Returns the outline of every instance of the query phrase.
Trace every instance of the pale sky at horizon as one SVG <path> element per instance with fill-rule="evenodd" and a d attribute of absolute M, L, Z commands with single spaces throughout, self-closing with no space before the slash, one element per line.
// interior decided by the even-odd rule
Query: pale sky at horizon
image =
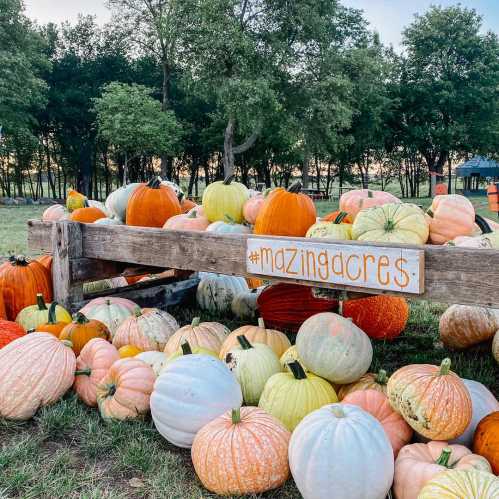
<path fill-rule="evenodd" d="M 397 49 L 400 45 L 401 32 L 412 20 L 415 13 L 423 13 L 430 5 L 437 4 L 445 6 L 459 4 L 469 8 L 475 8 L 483 18 L 484 29 L 499 32 L 499 0 L 413 0 L 409 2 L 402 0 L 341 0 L 344 5 L 364 10 L 365 16 L 372 28 L 379 32 L 382 40 L 385 44 L 393 44 Z M 109 11 L 105 5 L 105 0 L 25 0 L 26 10 L 28 16 L 42 24 L 50 22 L 59 23 L 66 20 L 73 22 L 77 19 L 78 13 L 96 15 L 99 23 L 103 24 L 109 20 L 110 16 Z"/>

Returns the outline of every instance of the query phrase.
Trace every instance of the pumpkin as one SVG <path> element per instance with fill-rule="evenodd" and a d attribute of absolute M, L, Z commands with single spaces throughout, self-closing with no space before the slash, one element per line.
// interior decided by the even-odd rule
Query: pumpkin
<path fill-rule="evenodd" d="M 373 207 L 381 206 L 386 204 L 401 203 L 401 201 L 395 196 L 389 192 L 364 189 L 352 190 L 341 195 L 339 203 L 339 211 L 347 212 L 354 221 L 358 213 L 362 210 Z"/>
<path fill-rule="evenodd" d="M 439 474 L 425 485 L 419 494 L 418 499 L 496 499 L 499 495 L 499 479 L 490 473 L 476 470 L 452 470 Z"/>
<path fill-rule="evenodd" d="M 141 360 L 151 366 L 156 376 L 159 376 L 161 370 L 167 360 L 167 356 L 163 352 L 153 351 L 146 351 L 144 352 L 138 353 L 135 357 L 140 360 Z"/>
<path fill-rule="evenodd" d="M 493 230 L 488 220 L 475 213 L 475 223 L 483 233 L 477 236 L 458 236 L 451 240 L 445 243 L 446 245 L 481 249 L 499 249 L 499 230 Z"/>
<path fill-rule="evenodd" d="M 126 224 L 131 226 L 154 227 L 158 228 L 163 227 L 166 221 L 172 216 L 181 214 L 180 204 L 175 193 L 171 188 L 161 184 L 161 182 L 158 178 L 154 178 L 147 183 L 142 185 L 135 189 L 128 202 L 126 210 Z"/>
<path fill-rule="evenodd" d="M 296 342 L 298 354 L 308 368 L 316 374 L 334 383 L 346 384 L 357 380 L 366 373 L 371 363 L 373 352 L 371 343 L 367 335 L 351 321 L 333 313 L 325 312 L 311 317 L 304 322 L 297 333 Z"/>
<path fill-rule="evenodd" d="M 195 202 L 182 196 L 180 202 L 182 213 L 186 214 L 198 206 Z"/>
<path fill-rule="evenodd" d="M 59 339 L 60 334 L 64 327 L 68 325 L 70 321 L 64 320 L 59 320 L 57 316 L 57 308 L 58 306 L 56 302 L 52 302 L 49 307 L 48 314 L 48 318 L 47 322 L 41 324 L 36 327 L 36 332 L 46 332 L 52 334 Z M 67 316 L 68 315 L 70 317 L 68 312 Z"/>
<path fill-rule="evenodd" d="M 335 210 L 335 211 L 329 213 L 322 217 L 321 220 L 327 222 L 333 222 L 339 218 L 337 217 L 341 215 L 344 213 L 346 214 L 339 223 L 346 224 L 351 224 L 353 223 L 353 219 L 351 215 L 345 212 L 343 212 L 339 210 Z"/>
<path fill-rule="evenodd" d="M 210 222 L 223 221 L 227 215 L 236 223 L 241 223 L 243 220 L 243 207 L 249 196 L 248 190 L 243 184 L 233 181 L 234 175 L 226 177 L 224 181 L 218 181 L 208 185 L 204 191 L 202 201 L 202 205 L 206 216 Z"/>
<path fill-rule="evenodd" d="M 68 345 L 48 333 L 32 333 L 21 337 L 11 342 L 0 350 L 0 416 L 8 419 L 21 420 L 28 420 L 36 413 L 39 408 L 55 403 L 63 396 L 73 383 L 76 361 L 74 353 Z"/>
<path fill-rule="evenodd" d="M 105 217 L 107 218 L 101 218 L 96 220 L 94 223 L 98 225 L 124 225 L 124 223 L 120 220 L 117 218 L 109 218 Z"/>
<path fill-rule="evenodd" d="M 69 189 L 67 194 L 66 203 L 66 208 L 70 213 L 77 209 L 84 207 L 87 200 L 86 196 L 73 189 Z"/>
<path fill-rule="evenodd" d="M 293 345 L 287 349 L 281 356 L 279 360 L 281 365 L 282 370 L 289 370 L 288 364 L 294 361 L 299 361 L 301 365 L 305 372 L 309 371 L 308 370 L 299 357 L 297 352 L 296 345 Z"/>
<path fill-rule="evenodd" d="M 334 389 L 328 382 L 312 373 L 306 373 L 297 360 L 288 364 L 290 372 L 278 373 L 270 377 L 265 385 L 258 406 L 281 421 L 288 430 L 293 431 L 301 420 L 308 414 L 325 405 L 337 402 L 337 396 Z"/>
<path fill-rule="evenodd" d="M 273 350 L 266 345 L 259 343 L 250 343 L 244 335 L 236 337 L 240 345 L 232 347 L 226 355 L 224 360 L 228 367 L 235 376 L 241 386 L 244 403 L 248 405 L 257 405 L 267 380 L 273 375 L 281 372 L 281 365 L 277 356 Z"/>
<path fill-rule="evenodd" d="M 338 397 L 341 402 L 348 394 L 349 394 L 359 390 L 375 390 L 386 395 L 387 393 L 387 385 L 388 379 L 386 371 L 381 369 L 376 373 L 367 373 L 354 382 L 339 386 Z"/>
<path fill-rule="evenodd" d="M 240 407 L 242 403 L 242 395 L 240 386 L 236 379 L 223 362 L 211 356 L 193 354 L 183 356 L 174 362 L 169 363 L 157 379 L 151 398 L 151 412 L 154 423 L 160 434 L 168 441 L 179 447 L 190 448 L 197 432 L 212 420 L 229 410 Z"/>
<path fill-rule="evenodd" d="M 52 282 L 50 272 L 42 264 L 35 260 L 29 260 L 23 256 L 11 256 L 9 260 L 0 266 L 0 292 L 2 295 L 8 320 L 15 320 L 19 312 L 26 307 L 35 304 L 37 300 L 37 294 L 40 293 L 46 302 L 52 302 Z"/>
<path fill-rule="evenodd" d="M 499 474 L 499 411 L 491 413 L 482 419 L 476 428 L 473 440 L 473 451 L 487 459 L 491 465 L 493 473 L 497 475 Z"/>
<path fill-rule="evenodd" d="M 237 223 L 232 219 L 227 216 L 226 217 L 225 221 L 217 221 L 210 224 L 206 229 L 207 233 L 208 232 L 227 234 L 247 234 L 251 233 L 251 228 L 246 225 Z"/>
<path fill-rule="evenodd" d="M 401 416 L 392 409 L 386 395 L 376 390 L 368 389 L 367 390 L 355 391 L 345 396 L 342 403 L 355 405 L 361 408 L 376 418 L 382 425 L 390 441 L 395 457 L 396 457 L 402 447 L 409 443 L 413 434 L 413 430 L 404 420 Z"/>
<path fill-rule="evenodd" d="M 95 207 L 90 207 L 87 202 L 84 207 L 76 209 L 71 213 L 69 218 L 71 221 L 83 223 L 93 223 L 100 219 L 106 218 L 106 214 L 100 209 Z"/>
<path fill-rule="evenodd" d="M 497 363 L 499 364 L 499 328 L 498 330 L 494 336 L 492 344 L 492 354 Z"/>
<path fill-rule="evenodd" d="M 302 496 L 307 499 L 328 499 L 332 498 L 351 499 L 385 499 L 392 484 L 394 467 L 392 447 L 381 424 L 372 416 L 357 406 L 338 404 L 324 406 L 305 417 L 292 434 L 289 447 L 289 460 L 292 476 Z"/>
<path fill-rule="evenodd" d="M 149 412 L 151 395 L 156 377 L 151 367 L 143 361 L 133 358 L 121 358 L 113 363 L 105 375 L 98 384 L 96 388 L 97 402 L 101 416 L 105 419 L 118 420 L 134 419 L 145 416 Z"/>
<path fill-rule="evenodd" d="M 170 363 L 182 357 L 182 356 L 195 354 L 202 355 L 206 355 L 218 358 L 218 356 L 216 352 L 201 346 L 193 346 L 192 348 L 188 341 L 184 341 L 179 348 L 167 357 L 166 362 L 164 362 L 160 369 L 160 375 Z"/>
<path fill-rule="evenodd" d="M 38 257 L 37 256 L 36 261 L 42 264 L 45 268 L 49 270 L 50 273 L 52 267 L 52 263 L 53 257 L 50 255 L 42 255 Z"/>
<path fill-rule="evenodd" d="M 59 204 L 55 204 L 45 209 L 42 215 L 42 221 L 47 222 L 54 222 L 62 220 L 65 215 L 66 215 L 66 211 L 64 206 Z"/>
<path fill-rule="evenodd" d="M 351 225 L 343 223 L 344 218 L 348 216 L 345 212 L 341 212 L 333 221 L 321 221 L 317 222 L 310 227 L 306 233 L 306 237 L 311 238 L 321 238 L 337 240 L 352 240 Z"/>
<path fill-rule="evenodd" d="M 200 317 L 195 317 L 189 325 L 184 326 L 176 331 L 169 339 L 164 349 L 164 353 L 169 356 L 178 350 L 184 342 L 188 342 L 191 348 L 202 347 L 218 354 L 223 343 L 227 337 L 230 331 L 222 324 L 215 322 L 200 322 Z"/>
<path fill-rule="evenodd" d="M 187 214 L 182 214 L 173 216 L 166 221 L 163 228 L 169 230 L 199 231 L 205 231 L 210 224 L 208 220 L 203 216 L 199 216 L 197 210 L 193 210 Z"/>
<path fill-rule="evenodd" d="M 316 222 L 316 211 L 314 203 L 310 197 L 300 192 L 302 187 L 300 183 L 295 183 L 287 190 L 283 188 L 279 187 L 273 190 L 266 198 L 260 210 L 255 223 L 254 230 L 255 234 L 283 236 L 293 236 L 302 237 L 306 234 L 308 229 Z"/>
<path fill-rule="evenodd" d="M 256 277 L 246 277 L 246 281 L 250 290 L 257 289 L 255 288 L 263 287 L 264 283 L 265 282 L 261 279 Z"/>
<path fill-rule="evenodd" d="M 0 292 L 0 320 L 5 320 L 7 317 L 7 313 L 5 307 L 5 305 L 2 294 Z"/>
<path fill-rule="evenodd" d="M 394 491 L 396 499 L 417 499 L 420 492 L 424 485 L 438 474 L 452 469 L 465 470 L 480 470 L 490 472 L 490 466 L 487 460 L 477 455 L 472 454 L 470 450 L 460 445 L 450 445 L 445 442 L 432 441 L 426 444 L 419 443 L 408 445 L 401 449 L 395 462 Z"/>
<path fill-rule="evenodd" d="M 134 345 L 122 345 L 118 350 L 119 356 L 121 359 L 135 357 L 143 351 L 141 349 Z"/>
<path fill-rule="evenodd" d="M 265 200 L 265 196 L 259 193 L 255 196 L 251 197 L 244 203 L 243 210 L 243 216 L 247 223 L 254 225 Z"/>
<path fill-rule="evenodd" d="M 232 301 L 238 294 L 249 290 L 247 283 L 243 277 L 230 276 L 218 274 L 213 274 L 208 277 L 202 278 L 198 286 L 196 294 L 197 302 L 200 308 L 214 314 L 225 314 L 230 313 Z"/>
<path fill-rule="evenodd" d="M 25 330 L 19 325 L 15 322 L 0 319 L 0 349 L 1 349 L 14 340 L 23 336 L 26 334 Z"/>
<path fill-rule="evenodd" d="M 192 446 L 191 455 L 195 471 L 204 487 L 215 494 L 224 495 L 258 494 L 282 486 L 289 477 L 288 450 L 290 434 L 280 422 L 257 407 L 242 407 L 223 414 L 207 424 L 197 433 Z"/>
<path fill-rule="evenodd" d="M 79 398 L 87 405 L 91 407 L 97 407 L 97 386 L 107 373 L 110 367 L 120 358 L 117 350 L 114 346 L 104 339 L 100 338 L 93 338 L 85 344 L 76 360 L 76 370 L 75 375 L 74 388 Z"/>
<path fill-rule="evenodd" d="M 117 329 L 112 341 L 117 348 L 127 345 L 133 345 L 137 347 L 142 351 L 152 351 L 150 350 L 163 351 L 170 337 L 180 328 L 175 318 L 168 313 L 157 309 L 147 309 L 141 310 L 137 307 L 135 315 L 131 316 L 124 320 Z"/>
<path fill-rule="evenodd" d="M 411 204 L 392 203 L 363 210 L 358 213 L 352 226 L 352 238 L 361 241 L 368 241 L 385 243 L 418 244 L 424 244 L 428 241 L 429 228 L 423 212 L 418 206 Z"/>
<path fill-rule="evenodd" d="M 450 359 L 446 357 L 439 366 L 420 364 L 408 365 L 399 369 L 390 377 L 387 387 L 387 394 L 394 409 L 401 414 L 411 427 L 417 432 L 427 438 L 435 440 L 447 440 L 457 437 L 464 432 L 471 421 L 472 413 L 472 404 L 469 392 L 464 384 L 458 376 L 450 370 L 451 363 Z"/>
<path fill-rule="evenodd" d="M 128 203 L 130 198 L 137 188 L 141 186 L 141 183 L 132 183 L 125 186 L 123 186 L 112 192 L 108 197 L 105 204 L 107 209 L 118 219 L 123 222 L 126 222 L 126 211 Z"/>
<path fill-rule="evenodd" d="M 36 294 L 36 305 L 31 305 L 23 309 L 16 317 L 16 322 L 22 326 L 26 331 L 35 330 L 41 325 L 47 323 L 52 304 L 46 304 L 42 294 Z M 68 311 L 61 306 L 55 303 L 54 310 L 54 314 L 56 322 L 63 322 L 67 323 L 71 322 L 72 318 Z"/>
<path fill-rule="evenodd" d="M 72 347 L 76 355 L 79 355 L 83 347 L 93 338 L 101 338 L 107 340 L 109 337 L 109 331 L 105 324 L 97 320 L 90 320 L 83 314 L 79 312 L 75 316 L 74 320 L 63 328 L 59 337 L 60 340 L 68 340 L 72 343 Z"/>
<path fill-rule="evenodd" d="M 252 343 L 261 343 L 267 345 L 274 351 L 278 358 L 292 345 L 285 334 L 279 331 L 266 328 L 265 323 L 260 317 L 258 320 L 258 326 L 250 325 L 243 326 L 230 333 L 222 345 L 220 352 L 220 358 L 223 360 L 231 348 L 238 345 L 238 336 L 243 335 Z"/>
<path fill-rule="evenodd" d="M 270 327 L 297 332 L 300 327 L 305 320 L 314 315 L 321 312 L 334 311 L 338 310 L 338 301 L 323 298 L 315 296 L 311 287 L 293 284 L 279 283 L 266 287 L 259 295 L 257 299 L 257 304 L 260 316 L 264 319 L 266 324 Z"/>
<path fill-rule="evenodd" d="M 105 298 L 97 298 L 92 300 L 83 307 L 80 311 L 82 313 L 89 319 L 95 319 L 105 324 L 109 330 L 112 338 L 121 324 L 129 317 L 134 315 L 137 305 L 133 302 L 127 299 L 119 298 L 103 297 Z"/>
<path fill-rule="evenodd" d="M 347 318 L 351 318 L 355 324 L 367 334 L 370 338 L 377 339 L 391 340 L 399 336 L 405 328 L 409 317 L 410 310 L 407 300 L 403 298 L 387 295 L 376 295 L 370 297 L 348 300 L 343 303 L 342 315 Z"/>
<path fill-rule="evenodd" d="M 257 313 L 257 301 L 259 290 L 255 289 L 251 289 L 250 291 L 246 292 L 239 293 L 232 301 L 231 305 L 231 309 L 234 316 L 241 320 L 255 320 Z"/>
<path fill-rule="evenodd" d="M 176 183 L 170 180 L 161 180 L 161 184 L 173 190 L 180 204 L 180 199 L 184 198 L 184 194 L 180 186 Z"/>
<path fill-rule="evenodd" d="M 427 211 L 427 220 L 429 225 L 430 241 L 434 244 L 443 244 L 453 239 L 458 236 L 469 236 L 473 233 L 475 226 L 475 210 L 472 203 L 466 197 L 456 194 L 450 194 L 448 195 L 438 195 L 434 197 L 431 207 Z"/>
<path fill-rule="evenodd" d="M 440 337 L 445 346 L 456 349 L 463 349 L 481 342 L 491 339 L 499 328 L 499 311 L 484 307 L 460 305 L 451 305 L 441 316 L 439 324 L 439 329 Z"/>
<path fill-rule="evenodd" d="M 129 285 L 125 277 L 119 276 L 114 278 L 101 280 L 100 281 L 86 282 L 83 285 L 83 293 L 86 294 L 98 293 L 106 290 L 120 288 Z"/>

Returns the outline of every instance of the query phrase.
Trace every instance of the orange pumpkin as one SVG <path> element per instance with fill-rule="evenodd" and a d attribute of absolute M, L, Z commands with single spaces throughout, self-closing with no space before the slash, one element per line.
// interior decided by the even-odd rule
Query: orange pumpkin
<path fill-rule="evenodd" d="M 7 318 L 7 312 L 5 307 L 4 298 L 3 300 L 3 295 L 0 291 L 0 320 L 6 320 Z"/>
<path fill-rule="evenodd" d="M 395 338 L 400 335 L 405 328 L 408 320 L 410 311 L 408 303 L 404 298 L 386 295 L 377 295 L 364 298 L 350 300 L 343 302 L 343 316 L 349 318 L 369 336 L 374 339 L 385 339 L 390 340 Z"/>
<path fill-rule="evenodd" d="M 499 410 L 490 414 L 481 420 L 476 429 L 473 442 L 473 451 L 487 459 L 491 465 L 494 474 L 499 475 Z"/>
<path fill-rule="evenodd" d="M 36 261 L 37 261 L 43 265 L 43 266 L 49 270 L 50 273 L 52 266 L 52 261 L 53 259 L 51 255 L 42 255 L 38 257 L 37 256 Z"/>
<path fill-rule="evenodd" d="M 340 385 L 338 393 L 338 399 L 341 401 L 349 394 L 359 390 L 376 390 L 383 394 L 387 395 L 387 385 L 388 379 L 386 371 L 381 369 L 376 373 L 367 373 L 356 381 L 345 385 Z"/>
<path fill-rule="evenodd" d="M 114 346 L 104 339 L 100 338 L 93 338 L 85 345 L 77 359 L 75 377 L 74 388 L 79 398 L 87 405 L 93 407 L 97 407 L 97 397 L 96 393 L 97 385 L 107 373 L 110 367 L 120 358 L 117 350 Z"/>
<path fill-rule="evenodd" d="M 97 320 L 90 320 L 82 313 L 78 312 L 75 317 L 73 322 L 65 326 L 62 330 L 59 337 L 62 340 L 67 340 L 71 341 L 73 349 L 76 355 L 79 355 L 83 347 L 93 338 L 102 338 L 107 340 L 110 336 L 109 331 L 105 324 Z"/>
<path fill-rule="evenodd" d="M 289 476 L 288 453 L 288 445 L 291 434 L 277 419 L 257 407 L 242 407 L 226 413 L 211 421 L 196 434 L 191 451 L 192 460 L 196 473 L 204 486 L 210 491 L 219 495 L 231 495 L 258 494 L 279 487 L 285 483 Z"/>
<path fill-rule="evenodd" d="M 25 335 L 26 333 L 24 329 L 20 325 L 15 322 L 4 320 L 0 320 L 0 349 L 4 347 L 12 341 Z"/>
<path fill-rule="evenodd" d="M 154 371 L 149 365 L 139 359 L 131 358 L 122 358 L 112 364 L 104 378 L 98 384 L 96 390 L 97 403 L 102 417 L 106 419 L 122 420 L 133 419 L 146 415 L 149 411 L 150 405 L 150 398 L 156 378 Z"/>
<path fill-rule="evenodd" d="M 246 279 L 249 289 L 255 289 L 259 287 L 263 286 L 264 282 L 262 279 L 254 277 L 247 277 Z"/>
<path fill-rule="evenodd" d="M 203 216 L 198 216 L 197 210 L 193 209 L 189 213 L 177 215 L 173 216 L 167 220 L 163 227 L 164 229 L 171 230 L 200 231 L 205 231 L 210 224 L 207 218 Z"/>
<path fill-rule="evenodd" d="M 23 256 L 12 256 L 9 260 L 0 266 L 0 289 L 4 302 L 8 320 L 14 320 L 22 309 L 36 303 L 38 293 L 42 294 L 46 303 L 52 302 L 52 283 L 50 273 L 43 265 L 35 260 L 31 261 Z"/>
<path fill-rule="evenodd" d="M 198 206 L 195 202 L 184 197 L 181 198 L 180 204 L 182 213 L 185 214 L 187 213 L 194 208 Z"/>
<path fill-rule="evenodd" d="M 68 322 L 60 321 L 57 320 L 56 313 L 57 302 L 52 302 L 50 305 L 48 315 L 48 319 L 47 323 L 37 326 L 36 331 L 39 332 L 46 332 L 51 334 L 59 338 L 62 331 L 68 324 Z"/>
<path fill-rule="evenodd" d="M 348 224 L 353 224 L 353 219 L 351 215 L 345 212 L 339 211 L 341 210 L 337 210 L 332 212 L 331 212 L 322 217 L 321 221 L 326 221 L 335 222 L 338 218 L 340 216 L 344 213 L 347 215 L 343 217 L 339 223 Z"/>
<path fill-rule="evenodd" d="M 270 192 L 263 204 L 256 219 L 254 229 L 254 234 L 291 236 L 304 237 L 307 231 L 316 221 L 316 211 L 314 203 L 310 197 L 300 192 L 301 188 L 301 184 L 299 182 L 292 185 L 289 189 L 277 188 Z"/>
<path fill-rule="evenodd" d="M 358 213 L 361 210 L 372 207 L 392 203 L 400 203 L 401 201 L 391 193 L 383 191 L 379 191 L 367 189 L 362 189 L 358 190 L 353 190 L 342 194 L 339 203 L 339 207 L 340 211 L 347 212 L 354 221 Z"/>
<path fill-rule="evenodd" d="M 88 202 L 85 202 L 85 207 L 76 209 L 70 214 L 69 218 L 71 221 L 83 223 L 93 223 L 98 220 L 103 218 L 107 218 L 107 215 L 100 209 L 96 207 L 92 207 L 88 205 Z"/>
<path fill-rule="evenodd" d="M 450 440 L 464 433 L 472 418 L 472 401 L 468 390 L 460 378 L 450 370 L 451 363 L 450 359 L 446 357 L 439 366 L 419 364 L 405 366 L 396 371 L 389 379 L 387 387 L 388 396 L 394 409 L 401 414 L 411 427 L 417 432 L 427 438 L 435 440 Z"/>
<path fill-rule="evenodd" d="M 356 391 L 349 394 L 342 400 L 342 403 L 355 405 L 365 410 L 377 419 L 382 425 L 389 439 L 393 449 L 395 457 L 403 446 L 410 442 L 413 434 L 413 430 L 398 413 L 393 410 L 386 395 L 375 390 L 369 389 L 368 390 Z"/>
<path fill-rule="evenodd" d="M 181 214 L 181 206 L 173 189 L 167 186 L 162 184 L 160 178 L 153 178 L 151 181 L 138 187 L 133 193 L 129 200 L 126 210 L 126 221 L 127 225 L 136 226 L 161 228 L 170 217 Z"/>

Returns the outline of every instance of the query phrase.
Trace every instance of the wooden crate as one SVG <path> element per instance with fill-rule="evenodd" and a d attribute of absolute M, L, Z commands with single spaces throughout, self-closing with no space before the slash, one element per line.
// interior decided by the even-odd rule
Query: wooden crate
<path fill-rule="evenodd" d="M 179 231 L 123 226 L 111 226 L 66 222 L 50 223 L 32 220 L 28 222 L 28 241 L 31 251 L 53 254 L 53 274 L 55 299 L 62 303 L 73 307 L 83 301 L 82 282 L 122 275 L 125 268 L 135 265 L 161 269 L 169 268 L 262 278 L 273 281 L 294 282 L 299 284 L 332 289 L 339 294 L 343 292 L 374 294 L 385 293 L 446 303 L 474 304 L 499 308 L 499 251 L 495 250 L 428 245 L 419 246 L 348 242 L 279 237 L 273 238 L 250 235 L 225 235 L 213 233 Z M 247 269 L 249 243 L 261 239 L 293 245 L 314 244 L 351 250 L 370 248 L 378 254 L 396 249 L 402 253 L 412 250 L 421 255 L 422 288 L 416 293 L 408 293 L 401 289 L 375 289 L 371 287 L 325 282 L 318 279 L 305 280 L 273 275 L 251 274 Z"/>

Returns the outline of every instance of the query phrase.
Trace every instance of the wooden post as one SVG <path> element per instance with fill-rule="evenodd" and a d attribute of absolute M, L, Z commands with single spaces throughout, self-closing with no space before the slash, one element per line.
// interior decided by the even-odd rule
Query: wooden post
<path fill-rule="evenodd" d="M 74 304 L 83 300 L 83 284 L 80 282 L 74 282 L 72 273 L 71 260 L 82 257 L 83 253 L 82 236 L 81 227 L 79 223 L 64 221 L 53 223 L 52 230 L 52 242 L 53 246 L 52 251 L 53 258 L 52 267 L 52 272 L 54 296 L 54 300 L 70 310 Z"/>

